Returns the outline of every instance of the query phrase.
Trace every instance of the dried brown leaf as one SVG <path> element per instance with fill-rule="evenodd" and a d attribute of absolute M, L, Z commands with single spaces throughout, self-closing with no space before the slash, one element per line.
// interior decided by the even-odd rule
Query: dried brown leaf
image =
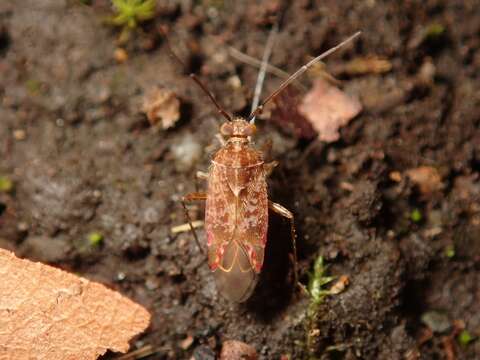
<path fill-rule="evenodd" d="M 307 118 L 318 134 L 319 139 L 326 142 L 333 142 L 339 139 L 339 128 L 344 126 L 362 110 L 362 106 L 358 99 L 352 97 L 346 94 L 339 89 L 323 79 L 319 78 L 315 81 L 312 89 L 306 94 L 298 108 L 300 113 Z"/>
<path fill-rule="evenodd" d="M 162 129 L 167 129 L 173 127 L 180 118 L 180 101 L 174 92 L 162 87 L 155 87 L 146 94 L 143 100 L 142 110 L 146 115 L 151 125 L 154 126 L 160 123 Z"/>
<path fill-rule="evenodd" d="M 406 173 L 412 182 L 417 185 L 419 189 L 422 194 L 427 195 L 439 190 L 441 190 L 443 186 L 441 177 L 437 169 L 433 167 L 429 166 L 420 166 L 420 167 L 409 169 Z"/>
<path fill-rule="evenodd" d="M 149 326 L 150 314 L 141 306 L 100 284 L 95 283 L 53 267 L 17 258 L 13 253 L 0 248 L 0 325 L 0 359 L 43 359 L 47 360 L 68 359 L 82 360 L 95 359 L 110 349 L 116 352 L 126 352 L 129 347 L 128 341 L 134 336 L 144 331 Z"/>
<path fill-rule="evenodd" d="M 344 291 L 349 284 L 350 281 L 348 276 L 346 275 L 342 275 L 330 289 L 329 292 L 330 294 L 335 295 L 340 293 Z"/>
<path fill-rule="evenodd" d="M 257 360 L 258 358 L 255 348 L 247 344 L 240 341 L 234 340 L 228 340 L 223 343 L 221 352 L 220 356 L 220 360 L 235 360 L 239 359 L 252 360 Z"/>

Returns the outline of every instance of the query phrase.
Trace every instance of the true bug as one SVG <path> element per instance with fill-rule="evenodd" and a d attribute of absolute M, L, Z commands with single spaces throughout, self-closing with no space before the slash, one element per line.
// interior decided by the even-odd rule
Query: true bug
<path fill-rule="evenodd" d="M 336 46 L 323 53 L 304 65 L 286 80 L 258 106 L 257 105 L 269 54 L 272 44 L 269 37 L 258 78 L 251 114 L 247 119 L 232 116 L 219 105 L 212 94 L 195 74 L 189 74 L 195 83 L 206 93 L 221 115 L 227 120 L 220 128 L 220 137 L 222 146 L 213 157 L 208 174 L 199 173 L 208 181 L 207 192 L 190 193 L 183 197 L 182 202 L 190 228 L 200 249 L 202 249 L 188 212 L 186 202 L 206 200 L 205 223 L 208 251 L 208 261 L 215 278 L 219 292 L 232 301 L 243 302 L 249 298 L 256 284 L 263 265 L 265 245 L 267 241 L 268 209 L 290 220 L 293 249 L 295 283 L 297 281 L 296 258 L 296 241 L 294 217 L 290 211 L 281 205 L 268 200 L 266 179 L 276 165 L 276 162 L 265 163 L 262 152 L 255 149 L 251 139 L 256 131 L 254 123 L 255 117 L 262 112 L 264 106 L 314 64 L 332 53 L 358 36 L 359 31 Z M 183 64 L 170 47 L 167 41 L 170 52 L 179 62 Z"/>

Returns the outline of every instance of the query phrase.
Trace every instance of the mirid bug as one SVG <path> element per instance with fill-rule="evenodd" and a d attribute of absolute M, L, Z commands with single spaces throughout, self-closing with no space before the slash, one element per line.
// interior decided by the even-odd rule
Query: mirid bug
<path fill-rule="evenodd" d="M 255 117 L 263 110 L 264 106 L 315 63 L 321 60 L 358 36 L 361 32 L 357 32 L 349 38 L 305 64 L 286 80 L 258 106 L 257 105 L 270 50 L 273 36 L 269 37 L 255 91 L 254 105 L 249 118 L 234 117 L 222 108 L 205 86 L 195 74 L 189 75 L 209 97 L 221 115 L 227 120 L 220 128 L 220 137 L 222 146 L 213 157 L 208 173 L 200 176 L 208 180 L 207 192 L 190 193 L 183 197 L 182 202 L 192 232 L 199 247 L 203 251 L 187 210 L 186 202 L 206 200 L 205 224 L 208 252 L 208 263 L 214 275 L 218 290 L 226 298 L 236 302 L 242 302 L 248 299 L 253 292 L 263 265 L 265 248 L 267 240 L 268 216 L 268 209 L 290 220 L 293 249 L 295 283 L 297 281 L 296 258 L 296 241 L 294 217 L 290 211 L 281 205 L 270 201 L 267 194 L 267 178 L 277 163 L 275 162 L 265 163 L 262 152 L 253 147 L 252 137 L 256 131 L 254 123 Z M 167 41 L 171 53 L 179 62 L 183 64 L 171 49 Z"/>

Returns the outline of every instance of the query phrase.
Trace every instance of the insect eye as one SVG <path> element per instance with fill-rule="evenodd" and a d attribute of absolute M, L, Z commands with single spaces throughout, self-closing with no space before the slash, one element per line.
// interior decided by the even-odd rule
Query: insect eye
<path fill-rule="evenodd" d="M 233 127 L 231 123 L 225 123 L 221 126 L 220 130 L 221 134 L 225 136 L 231 136 L 233 133 Z"/>
<path fill-rule="evenodd" d="M 249 125 L 246 130 L 246 135 L 248 136 L 252 136 L 256 133 L 256 129 L 257 130 L 255 125 L 253 124 L 249 124 Z"/>

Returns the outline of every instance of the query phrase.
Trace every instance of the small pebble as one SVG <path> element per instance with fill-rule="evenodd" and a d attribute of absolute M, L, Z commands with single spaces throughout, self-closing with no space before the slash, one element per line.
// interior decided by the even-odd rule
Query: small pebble
<path fill-rule="evenodd" d="M 116 277 L 117 281 L 122 281 L 126 279 L 126 275 L 125 273 L 120 271 L 120 272 L 117 273 Z"/>
<path fill-rule="evenodd" d="M 25 222 L 19 222 L 17 225 L 17 227 L 18 231 L 24 233 L 28 231 L 29 229 L 29 224 Z"/>
<path fill-rule="evenodd" d="M 128 59 L 128 54 L 125 49 L 121 48 L 116 48 L 114 52 L 114 59 L 119 63 L 123 63 L 127 61 Z"/>
<path fill-rule="evenodd" d="M 186 338 L 180 341 L 179 346 L 181 349 L 185 350 L 189 349 L 192 345 L 194 341 L 194 338 L 190 335 L 189 334 Z"/>
<path fill-rule="evenodd" d="M 18 141 L 21 141 L 26 139 L 26 134 L 25 130 L 21 129 L 16 129 L 18 130 L 14 130 L 13 133 L 14 138 Z"/>
<path fill-rule="evenodd" d="M 402 180 L 402 176 L 400 172 L 398 171 L 391 171 L 389 175 L 390 180 L 394 181 L 395 182 L 400 182 Z"/>
<path fill-rule="evenodd" d="M 178 172 L 184 172 L 192 169 L 194 165 L 198 162 L 201 157 L 202 153 L 202 148 L 200 144 L 197 140 L 193 135 L 188 133 L 179 139 L 179 141 L 173 144 L 171 150 L 173 156 L 175 161 L 175 166 Z"/>
<path fill-rule="evenodd" d="M 240 78 L 236 75 L 234 76 L 232 76 L 227 79 L 227 83 L 230 87 L 234 89 L 238 89 L 241 88 L 241 82 Z"/>
<path fill-rule="evenodd" d="M 422 323 L 428 326 L 433 332 L 437 333 L 441 333 L 445 332 L 451 328 L 451 324 L 446 314 L 436 311 L 429 311 L 422 314 L 421 319 Z"/>
<path fill-rule="evenodd" d="M 146 278 L 145 285 L 147 289 L 152 291 L 157 289 L 160 287 L 160 283 L 159 279 L 155 276 L 150 276 Z"/>

